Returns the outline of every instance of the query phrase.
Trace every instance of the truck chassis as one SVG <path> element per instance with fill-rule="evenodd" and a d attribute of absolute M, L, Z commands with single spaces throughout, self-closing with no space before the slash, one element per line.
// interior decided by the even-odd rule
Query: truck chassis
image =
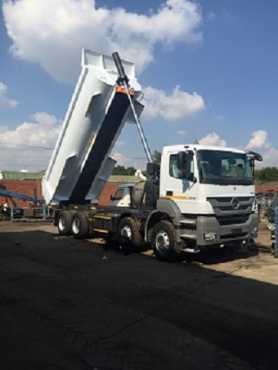
<path fill-rule="evenodd" d="M 60 235 L 72 235 L 76 238 L 80 239 L 99 236 L 103 237 L 111 243 L 116 244 L 124 248 L 135 251 L 141 248 L 145 245 L 149 245 L 153 250 L 157 258 L 161 260 L 174 260 L 184 253 L 198 253 L 203 248 L 215 246 L 221 247 L 228 246 L 235 244 L 246 244 L 253 241 L 256 235 L 249 230 L 256 230 L 257 217 L 254 213 L 246 214 L 244 223 L 236 224 L 229 224 L 217 226 L 218 240 L 206 240 L 202 231 L 207 229 L 206 223 L 210 223 L 215 219 L 209 216 L 175 214 L 170 201 L 166 202 L 168 205 L 168 211 L 157 208 L 141 208 L 119 207 L 114 206 L 100 207 L 89 205 L 70 205 L 55 210 L 54 223 L 57 227 Z M 254 229 L 249 226 L 254 224 Z M 161 200 L 165 205 L 165 200 Z"/>

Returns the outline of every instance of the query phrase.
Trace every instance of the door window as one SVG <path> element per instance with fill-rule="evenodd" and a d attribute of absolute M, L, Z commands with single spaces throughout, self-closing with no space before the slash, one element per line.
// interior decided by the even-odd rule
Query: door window
<path fill-rule="evenodd" d="M 169 173 L 171 177 L 179 179 L 185 179 L 185 175 L 183 170 L 178 168 L 178 154 L 172 154 L 170 155 L 169 166 Z M 190 169 L 191 173 L 190 174 L 192 178 L 194 174 L 193 160 L 191 160 L 190 163 Z"/>

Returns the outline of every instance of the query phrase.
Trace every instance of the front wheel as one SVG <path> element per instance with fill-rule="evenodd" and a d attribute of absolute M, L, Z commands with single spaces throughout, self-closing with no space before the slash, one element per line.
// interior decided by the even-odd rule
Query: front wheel
<path fill-rule="evenodd" d="M 173 224 L 167 220 L 163 220 L 154 225 L 151 234 L 151 243 L 154 253 L 159 260 L 168 261 L 177 261 L 179 253 L 177 252 L 178 246 L 176 235 L 176 231 Z"/>

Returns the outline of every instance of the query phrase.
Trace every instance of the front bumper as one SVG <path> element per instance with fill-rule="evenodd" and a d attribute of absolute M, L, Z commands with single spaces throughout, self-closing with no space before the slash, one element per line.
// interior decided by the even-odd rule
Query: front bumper
<path fill-rule="evenodd" d="M 253 213 L 245 216 L 245 221 L 241 223 L 231 223 L 232 221 L 227 224 L 221 224 L 221 222 L 215 215 L 199 216 L 193 221 L 189 227 L 185 220 L 179 229 L 179 238 L 186 243 L 194 244 L 198 247 L 220 245 L 230 244 L 235 241 L 251 240 L 257 236 L 258 224 L 258 216 Z"/>

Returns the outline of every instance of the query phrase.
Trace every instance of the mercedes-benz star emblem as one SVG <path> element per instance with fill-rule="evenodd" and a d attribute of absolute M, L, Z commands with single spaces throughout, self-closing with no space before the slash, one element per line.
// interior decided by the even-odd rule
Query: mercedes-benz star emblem
<path fill-rule="evenodd" d="M 231 203 L 232 207 L 234 210 L 238 210 L 240 206 L 240 203 L 238 198 L 233 198 Z"/>

